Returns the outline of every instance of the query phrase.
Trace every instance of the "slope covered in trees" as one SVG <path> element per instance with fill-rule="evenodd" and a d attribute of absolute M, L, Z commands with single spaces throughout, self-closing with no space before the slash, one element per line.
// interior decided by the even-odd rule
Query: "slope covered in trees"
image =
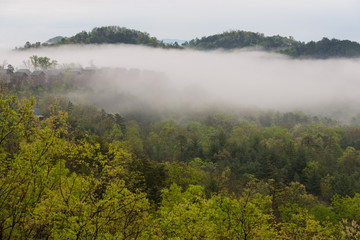
<path fill-rule="evenodd" d="M 283 50 L 282 53 L 289 55 L 293 57 L 300 57 L 307 58 L 305 57 L 316 58 L 331 58 L 340 57 L 347 58 L 360 57 L 360 43 L 354 42 L 347 40 L 343 40 L 323 38 L 323 39 L 317 42 L 312 41 L 308 43 L 302 43 L 294 47 Z"/>
<path fill-rule="evenodd" d="M 358 43 L 347 40 L 343 40 L 323 38 L 322 40 L 316 42 L 312 41 L 308 43 L 299 42 L 290 37 L 273 36 L 267 37 L 259 33 L 239 31 L 230 31 L 232 32 L 227 32 L 197 39 L 192 40 L 184 45 L 186 47 L 203 50 L 228 49 L 255 48 L 278 52 L 297 58 L 323 58 L 321 59 L 330 58 L 343 57 L 345 58 L 360 57 L 360 44 Z"/>
<path fill-rule="evenodd" d="M 306 43 L 298 41 L 291 37 L 283 37 L 278 35 L 274 36 L 263 36 L 265 34 L 246 31 L 229 31 L 219 34 L 194 39 L 181 45 L 175 42 L 174 44 L 164 43 L 144 32 L 117 26 L 96 27 L 89 32 L 85 31 L 80 32 L 73 36 L 68 38 L 56 39 L 56 43 L 52 44 L 47 42 L 41 44 L 40 42 L 33 43 L 27 42 L 21 49 L 38 48 L 46 46 L 55 46 L 67 44 L 117 44 L 121 43 L 126 44 L 142 45 L 151 47 L 172 48 L 176 48 L 180 49 L 187 48 L 201 50 L 209 50 L 224 49 L 228 50 L 246 48 L 253 48 L 259 50 L 273 51 L 279 53 L 285 54 L 295 58 L 321 58 L 321 59 L 342 57 L 347 58 L 360 57 L 360 44 L 354 41 L 323 38 L 322 40 L 316 42 L 312 41 Z"/>
<path fill-rule="evenodd" d="M 243 31 L 230 31 L 219 34 L 192 40 L 183 46 L 186 46 L 192 48 L 204 50 L 215 49 L 234 49 L 239 48 L 254 47 L 263 48 L 267 50 L 273 50 L 292 47 L 296 46 L 300 43 L 291 38 L 277 36 L 267 37 L 260 33 L 249 32 Z"/>
<path fill-rule="evenodd" d="M 77 89 L 70 77 L 62 82 L 54 82 L 47 86 L 15 86 L 1 82 L 0 109 L 0 239 L 358 239 L 360 230 L 360 128 L 358 124 L 342 125 L 330 119 L 314 117 L 298 112 L 260 112 L 256 114 L 219 112 L 213 113 L 201 113 L 195 116 L 184 113 L 179 119 L 171 120 L 158 116 L 149 121 L 142 121 L 141 112 L 136 115 L 123 115 L 117 112 L 110 113 L 92 106 L 73 102 L 59 94 L 62 90 L 72 91 Z M 34 107 L 40 109 L 45 117 L 42 121 L 35 114 Z M 79 91 L 93 91 L 87 88 Z"/>
<path fill-rule="evenodd" d="M 25 45 L 22 49 L 33 48 L 38 48 L 42 46 L 55 46 L 67 44 L 127 44 L 142 45 L 146 46 L 155 47 L 180 48 L 179 44 L 165 44 L 154 37 L 152 37 L 147 33 L 136 30 L 123 27 L 115 26 L 106 26 L 102 27 L 97 27 L 88 32 L 86 31 L 82 31 L 71 37 L 59 39 L 57 37 L 49 40 L 57 40 L 53 43 L 49 42 L 49 41 L 42 44 L 38 43 L 32 44 L 28 42 Z"/>
<path fill-rule="evenodd" d="M 163 44 L 154 37 L 150 37 L 148 33 L 141 32 L 139 31 L 116 26 L 110 26 L 106 27 L 102 27 L 96 28 L 89 32 L 83 31 L 69 38 L 64 39 L 59 43 L 64 44 L 104 44 L 108 43 L 112 44 L 117 43 L 134 44 L 138 44 L 156 47 L 161 46 L 159 45 Z"/>

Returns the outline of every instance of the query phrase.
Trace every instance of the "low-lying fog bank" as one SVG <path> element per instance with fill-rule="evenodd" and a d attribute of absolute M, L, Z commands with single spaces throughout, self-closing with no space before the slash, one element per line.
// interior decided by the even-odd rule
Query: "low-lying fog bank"
<path fill-rule="evenodd" d="M 62 64 L 78 63 L 84 67 L 95 66 L 99 69 L 110 68 L 109 72 L 103 71 L 90 81 L 92 89 L 91 93 L 69 94 L 74 99 L 85 99 L 109 111 L 131 111 L 136 106 L 140 105 L 145 109 L 150 107 L 154 109 L 176 109 L 176 107 L 195 109 L 200 106 L 210 106 L 215 103 L 220 105 L 227 104 L 233 107 L 254 106 L 265 109 L 284 111 L 300 110 L 308 113 L 340 119 L 345 119 L 355 115 L 360 111 L 360 63 L 359 59 L 303 60 L 294 60 L 279 54 L 272 54 L 264 52 L 246 51 L 215 51 L 207 52 L 184 50 L 167 50 L 125 45 L 103 45 L 99 46 L 69 46 L 26 51 L 16 51 L 0 50 L 0 63 L 4 61 L 18 68 L 22 68 L 22 62 L 32 55 L 45 56 L 58 61 L 60 68 Z M 124 74 L 110 70 L 122 67 Z"/>

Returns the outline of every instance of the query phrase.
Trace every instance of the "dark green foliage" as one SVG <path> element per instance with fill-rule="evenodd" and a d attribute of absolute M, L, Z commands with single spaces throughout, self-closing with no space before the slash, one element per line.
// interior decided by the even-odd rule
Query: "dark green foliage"
<path fill-rule="evenodd" d="M 184 44 L 182 46 L 203 50 L 226 49 L 230 49 L 249 48 L 249 47 L 275 51 L 297 58 L 318 58 L 322 59 L 338 57 L 348 58 L 359 57 L 360 55 L 360 45 L 359 43 L 346 40 L 331 39 L 325 38 L 317 42 L 312 41 L 307 43 L 298 42 L 291 37 L 287 38 L 288 37 L 274 36 L 268 37 L 258 33 L 242 31 L 230 31 L 219 34 L 203 37 L 200 39 L 196 38 Z"/>
<path fill-rule="evenodd" d="M 193 40 L 183 45 L 191 48 L 206 50 L 217 49 L 230 49 L 250 47 L 256 47 L 263 48 L 269 50 L 279 49 L 292 47 L 300 44 L 292 38 L 283 37 L 279 36 L 266 37 L 262 34 L 258 33 L 242 31 L 231 31 L 218 34 Z"/>
<path fill-rule="evenodd" d="M 327 224 L 325 223 L 330 220 L 333 224 L 336 224 L 336 215 L 331 209 L 331 208 L 321 205 L 317 205 L 312 208 L 311 208 L 310 212 L 314 215 L 315 219 L 319 221 L 323 224 Z"/>
<path fill-rule="evenodd" d="M 143 45 L 151 47 L 171 48 L 180 49 L 184 48 L 177 43 L 171 44 L 166 44 L 151 36 L 147 33 L 136 30 L 123 27 L 115 26 L 106 26 L 102 27 L 97 27 L 93 29 L 89 32 L 85 31 L 80 32 L 73 36 L 68 38 L 62 37 L 58 37 L 54 38 L 52 42 L 48 43 L 48 42 L 42 44 L 39 42 L 32 44 L 28 41 L 23 47 L 17 48 L 23 50 L 33 48 L 48 47 L 61 45 L 68 44 L 126 44 Z"/>
<path fill-rule="evenodd" d="M 334 193 L 339 195 L 342 196 L 353 196 L 354 194 L 353 188 L 352 185 L 351 177 L 346 174 L 342 173 L 339 173 L 335 175 L 335 177 L 333 185 Z"/>
<path fill-rule="evenodd" d="M 28 41 L 24 44 L 24 47 L 20 49 L 26 49 L 35 48 L 39 48 L 41 47 L 41 43 L 39 42 L 33 43 L 33 44 Z"/>
<path fill-rule="evenodd" d="M 83 31 L 79 33 L 72 37 L 65 39 L 64 37 L 58 44 L 107 44 L 105 43 L 112 44 L 118 43 L 133 44 L 138 44 L 156 47 L 163 45 L 156 38 L 150 37 L 148 33 L 141 32 L 139 31 L 117 26 L 109 26 L 96 28 L 89 32 Z"/>
<path fill-rule="evenodd" d="M 343 40 L 323 38 L 323 39 L 317 42 L 312 41 L 308 43 L 303 43 L 291 48 L 281 51 L 283 53 L 293 57 L 310 58 L 318 58 L 322 59 L 331 58 L 340 58 L 338 57 L 347 58 L 360 57 L 360 43 L 354 42 L 347 40 Z"/>
<path fill-rule="evenodd" d="M 69 44 L 130 44 L 143 45 L 153 47 L 169 48 L 178 49 L 189 48 L 201 50 L 230 49 L 252 48 L 280 53 L 296 58 L 317 58 L 321 59 L 334 58 L 354 58 L 360 56 L 360 44 L 356 42 L 345 40 L 332 39 L 324 38 L 318 42 L 311 41 L 307 43 L 297 41 L 292 37 L 283 37 L 278 35 L 272 36 L 263 36 L 265 34 L 246 31 L 229 31 L 219 34 L 194 39 L 186 42 L 181 46 L 177 43 L 171 44 L 166 44 L 151 36 L 147 33 L 123 27 L 115 26 L 94 27 L 90 32 L 84 31 L 80 32 L 73 36 L 68 38 L 62 37 L 56 37 L 52 43 L 42 43 L 38 42 L 34 43 L 26 42 L 24 46 L 17 49 L 24 49 L 36 48 Z"/>

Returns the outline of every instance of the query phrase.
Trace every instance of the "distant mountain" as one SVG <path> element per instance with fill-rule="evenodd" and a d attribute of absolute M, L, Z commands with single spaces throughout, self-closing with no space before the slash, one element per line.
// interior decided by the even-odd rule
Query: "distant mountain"
<path fill-rule="evenodd" d="M 290 37 L 284 37 L 278 36 L 267 37 L 263 35 L 265 34 L 243 31 L 230 31 L 219 34 L 203 37 L 200 39 L 195 39 L 184 45 L 186 47 L 204 50 L 217 49 L 232 49 L 249 47 L 253 47 L 262 48 L 268 50 L 275 50 L 294 47 L 299 45 L 301 43 Z"/>
<path fill-rule="evenodd" d="M 136 44 L 140 44 L 147 45 L 156 47 L 162 44 L 154 37 L 150 37 L 148 33 L 142 32 L 135 30 L 122 27 L 114 26 L 107 26 L 103 27 L 95 28 L 89 32 L 83 31 L 79 33 L 60 42 L 62 44 L 101 44 L 108 43 L 113 44 L 117 43 Z"/>
<path fill-rule="evenodd" d="M 71 37 L 67 38 L 63 38 L 57 43 L 58 45 L 69 44 L 121 44 L 119 43 L 128 44 L 143 45 L 152 47 L 175 48 L 182 48 L 178 44 L 177 46 L 170 44 L 166 44 L 160 41 L 156 37 L 151 37 L 148 33 L 122 27 L 116 26 L 106 26 L 104 27 L 95 28 L 89 32 L 83 31 Z"/>
<path fill-rule="evenodd" d="M 53 38 L 52 38 L 46 41 L 46 43 L 51 44 L 55 44 L 61 41 L 64 37 L 60 36 L 58 36 Z"/>
<path fill-rule="evenodd" d="M 225 49 L 253 48 L 276 52 L 288 55 L 295 58 L 318 58 L 322 59 L 331 58 L 349 58 L 360 57 L 360 43 L 344 40 L 332 39 L 324 38 L 317 42 L 312 41 L 307 43 L 300 42 L 291 37 L 272 36 L 268 37 L 261 33 L 248 32 L 242 31 L 231 31 L 205 37 L 193 39 L 187 43 L 183 44 L 184 47 L 202 50 Z"/>
<path fill-rule="evenodd" d="M 246 31 L 229 31 L 219 34 L 194 39 L 188 42 L 176 39 L 162 39 L 161 41 L 145 32 L 140 31 L 117 26 L 106 26 L 92 29 L 90 32 L 82 31 L 73 36 L 68 38 L 60 36 L 55 37 L 42 44 L 39 42 L 32 44 L 28 42 L 22 47 L 17 49 L 39 48 L 39 47 L 69 44 L 128 44 L 143 45 L 151 47 L 170 48 L 179 48 L 177 49 L 187 48 L 201 50 L 208 50 L 223 49 L 228 50 L 246 48 L 250 48 L 275 52 L 285 54 L 295 58 L 319 58 L 321 59 L 342 57 L 347 58 L 360 57 L 360 44 L 347 40 L 341 40 L 324 38 L 317 42 L 312 41 L 307 43 L 297 41 L 291 37 L 283 37 L 278 35 L 272 36 L 263 36 L 265 34 Z"/>
<path fill-rule="evenodd" d="M 324 38 L 317 42 L 312 41 L 308 43 L 299 42 L 290 37 L 273 36 L 269 37 L 262 35 L 264 34 L 259 33 L 240 31 L 230 31 L 219 34 L 203 37 L 200 39 L 194 39 L 183 45 L 184 47 L 202 50 L 227 49 L 253 48 L 262 49 L 269 51 L 273 51 L 291 56 L 295 58 L 316 58 L 320 59 L 333 58 L 349 58 L 360 57 L 360 44 L 356 42 L 345 40 L 332 39 Z"/>
<path fill-rule="evenodd" d="M 289 48 L 280 52 L 294 57 L 311 58 L 333 58 L 340 57 L 349 58 L 360 57 L 360 45 L 359 43 L 347 40 L 343 40 L 323 38 L 323 39 L 317 42 L 312 41 L 308 43 L 303 43 L 295 47 Z"/>

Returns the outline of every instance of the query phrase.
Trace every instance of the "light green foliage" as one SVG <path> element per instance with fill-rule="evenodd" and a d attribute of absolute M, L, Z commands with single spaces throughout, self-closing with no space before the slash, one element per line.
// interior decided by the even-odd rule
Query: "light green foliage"
<path fill-rule="evenodd" d="M 66 149 L 66 160 L 67 158 L 66 167 L 72 171 L 83 174 L 89 174 L 93 173 L 100 176 L 102 170 L 107 162 L 107 160 L 104 155 L 101 154 L 100 144 L 96 143 L 92 144 L 84 140 L 80 140 L 77 144 L 68 145 L 70 146 L 67 148 L 63 148 L 64 150 Z"/>
<path fill-rule="evenodd" d="M 277 234 L 272 223 L 273 219 L 271 211 L 271 201 L 269 196 L 265 197 L 258 194 L 252 195 L 251 191 L 248 188 L 239 199 L 231 198 L 220 195 L 214 196 L 209 200 L 210 210 L 210 218 L 209 220 L 215 224 L 216 228 L 217 239 L 272 239 L 276 238 Z"/>
<path fill-rule="evenodd" d="M 20 147 L 19 152 L 15 155 L 11 161 L 1 160 L 1 169 L 4 170 L 0 179 L 0 203 L 0 236 L 8 238 L 23 238 L 32 232 L 30 231 L 27 219 L 40 200 L 55 183 L 53 178 L 51 178 L 52 167 L 57 158 L 62 155 L 61 147 L 67 144 L 64 140 L 59 138 L 60 134 L 66 134 L 65 118 L 66 114 L 57 111 L 53 108 L 57 113 L 41 123 L 37 122 L 34 128 L 24 140 L 20 142 Z M 20 130 L 24 133 L 20 136 L 25 136 L 26 128 Z"/>
<path fill-rule="evenodd" d="M 129 120 L 116 113 L 108 113 L 93 106 L 86 106 L 70 102 L 65 98 L 34 96 L 41 101 L 36 106 L 44 112 L 45 119 L 41 120 L 33 116 L 34 100 L 20 101 L 15 97 L 2 94 L 0 104 L 0 171 L 0 239 L 203 239 L 356 239 L 360 214 L 358 210 L 360 186 L 358 155 L 360 134 L 356 129 L 337 126 L 330 120 L 319 120 L 303 114 L 294 113 L 258 113 L 250 116 L 219 113 L 207 115 L 186 116 L 180 123 L 173 120 L 159 121 L 151 120 L 143 122 L 136 114 Z M 20 87 L 16 93 L 25 95 L 37 92 Z M 332 198 L 332 207 L 328 207 Z"/>
<path fill-rule="evenodd" d="M 169 189 L 163 191 L 163 199 L 162 204 L 156 216 L 153 220 L 152 227 L 145 236 L 154 239 L 252 239 L 272 239 L 277 236 L 275 229 L 273 228 L 271 210 L 270 212 L 271 201 L 269 197 L 264 197 L 260 195 L 254 195 L 248 190 L 238 199 L 234 198 L 230 198 L 223 195 L 216 195 L 207 200 L 204 196 L 203 188 L 199 186 L 190 185 L 186 191 L 182 192 L 180 187 L 173 184 Z"/>
<path fill-rule="evenodd" d="M 116 141 L 110 144 L 109 149 L 108 156 L 110 156 L 108 161 L 103 172 L 106 173 L 107 178 L 116 180 L 117 179 L 121 179 L 125 181 L 127 187 L 135 191 L 143 187 L 144 181 L 143 175 L 139 171 L 138 165 L 141 165 L 141 161 L 135 157 L 135 155 L 131 152 L 132 146 L 129 146 L 128 142 L 122 142 Z"/>
<path fill-rule="evenodd" d="M 334 196 L 331 203 L 338 220 L 345 219 L 349 220 L 350 221 L 355 220 L 358 224 L 360 221 L 360 194 L 356 193 L 354 197 L 348 197 L 350 196 L 342 197 L 338 195 L 334 195 Z"/>
<path fill-rule="evenodd" d="M 0 146 L 13 135 L 24 135 L 25 133 L 24 131 L 27 125 L 33 117 L 33 111 L 32 111 L 34 104 L 33 100 L 20 102 L 16 97 L 12 96 L 8 97 L 0 93 L 0 110 L 1 108 L 0 115 Z"/>
<path fill-rule="evenodd" d="M 195 185 L 199 184 L 204 185 L 210 177 L 208 173 L 204 169 L 213 167 L 211 163 L 206 164 L 200 158 L 196 158 L 188 164 L 181 162 L 173 162 L 169 163 L 169 162 L 165 164 L 165 168 L 168 173 L 167 185 L 174 183 L 180 186 L 185 189 L 190 185 Z"/>
<path fill-rule="evenodd" d="M 126 184 L 122 177 L 127 169 L 126 164 L 132 159 L 130 154 L 122 150 L 121 146 L 113 146 L 111 154 L 116 155 L 110 162 L 100 153 L 98 144 L 92 145 L 85 141 L 76 144 L 68 141 L 64 138 L 68 133 L 68 127 L 66 121 L 67 114 L 59 110 L 56 105 L 50 107 L 50 116 L 40 122 L 32 118 L 32 108 L 28 107 L 22 112 L 12 111 L 8 104 L 18 103 L 15 97 L 9 100 L 2 99 L 2 108 L 8 112 L 3 119 L 10 119 L 16 123 L 13 132 L 19 131 L 19 150 L 10 161 L 2 158 L 0 163 L 2 172 L 0 179 L 0 237 L 10 239 L 37 239 L 42 238 L 65 239 L 91 239 L 101 238 L 124 239 L 135 239 L 139 237 L 142 231 L 146 227 L 149 205 L 144 193 L 136 191 L 132 192 L 127 189 Z M 75 161 L 77 166 L 71 168 L 72 173 L 66 166 Z M 24 103 L 25 107 L 31 103 Z M 21 118 L 25 119 L 18 123 Z M 3 124 L 4 128 L 9 125 Z M 123 174 L 118 176 L 119 171 Z"/>
<path fill-rule="evenodd" d="M 301 208 L 296 204 L 288 204 L 288 205 L 281 207 L 282 216 L 285 221 L 280 224 L 281 229 L 279 233 L 287 239 L 333 239 L 336 234 L 336 230 L 334 225 L 330 225 L 326 226 L 321 225 L 319 221 L 315 220 L 313 216 L 309 214 L 307 210 Z"/>
<path fill-rule="evenodd" d="M 206 220 L 207 216 L 206 211 L 206 201 L 204 198 L 203 187 L 191 185 L 185 192 L 181 193 L 181 188 L 174 184 L 170 188 L 164 190 L 162 196 L 163 198 L 162 205 L 151 223 L 151 227 L 144 236 L 144 239 L 214 239 L 213 235 L 211 223 Z"/>
<path fill-rule="evenodd" d="M 116 181 L 112 181 L 105 187 L 102 182 L 91 176 L 80 176 L 73 173 L 68 177 L 64 174 L 60 174 L 59 185 L 45 197 L 35 210 L 35 222 L 38 228 L 48 227 L 52 227 L 47 233 L 51 237 L 58 239 L 74 239 L 78 238 L 85 239 L 107 238 L 118 239 L 134 239 L 141 233 L 142 229 L 146 226 L 147 218 L 146 214 L 149 206 L 143 194 L 135 194 L 126 189 L 124 182 L 120 180 Z M 61 171 L 61 166 L 56 170 Z"/>

